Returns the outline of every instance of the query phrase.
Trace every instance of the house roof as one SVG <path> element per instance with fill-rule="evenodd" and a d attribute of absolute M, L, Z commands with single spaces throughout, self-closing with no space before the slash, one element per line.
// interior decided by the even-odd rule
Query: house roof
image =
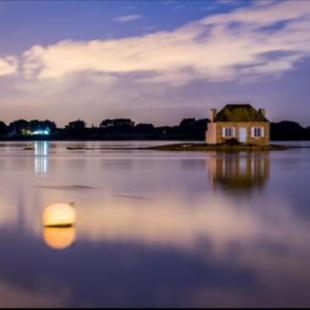
<path fill-rule="evenodd" d="M 249 104 L 230 104 L 225 106 L 222 110 L 218 112 L 214 121 L 217 122 L 269 122 L 267 118 L 261 113 L 255 109 Z"/>

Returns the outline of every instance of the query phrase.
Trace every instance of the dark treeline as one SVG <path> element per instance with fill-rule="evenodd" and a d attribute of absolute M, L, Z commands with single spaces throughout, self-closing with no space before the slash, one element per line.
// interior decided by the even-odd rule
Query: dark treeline
<path fill-rule="evenodd" d="M 35 120 L 28 121 L 24 120 L 18 120 L 13 122 L 8 125 L 0 121 L 0 139 L 5 140 L 32 140 L 36 139 L 59 140 L 154 140 L 204 140 L 206 128 L 209 121 L 208 119 L 199 119 L 189 118 L 181 120 L 180 124 L 173 126 L 164 126 L 156 127 L 152 124 L 144 123 L 135 124 L 135 122 L 129 119 L 107 119 L 102 121 L 98 127 L 93 126 L 89 127 L 83 120 L 78 120 L 70 122 L 63 128 L 58 128 L 55 122 L 47 120 L 43 121 Z M 305 128 L 295 122 L 286 121 L 275 123 L 271 123 L 271 140 L 310 140 L 310 127 Z"/>

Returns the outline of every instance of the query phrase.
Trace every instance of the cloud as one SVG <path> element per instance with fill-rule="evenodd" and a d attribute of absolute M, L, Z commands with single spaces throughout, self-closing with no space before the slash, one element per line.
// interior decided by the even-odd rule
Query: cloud
<path fill-rule="evenodd" d="M 3 76 L 7 76 L 15 74 L 17 71 L 17 62 L 16 58 L 12 56 L 7 56 L 9 57 L 0 58 L 0 77 Z"/>
<path fill-rule="evenodd" d="M 310 16 L 310 4 L 306 1 L 300 0 L 302 1 L 279 1 L 275 2 L 271 1 L 265 1 L 250 7 L 238 9 L 228 13 L 215 15 L 205 18 L 202 23 L 206 25 L 209 24 L 222 24 L 224 27 L 228 23 L 233 21 L 236 22 L 244 23 L 244 26 L 250 26 L 250 24 L 261 25 L 265 25 L 275 23 L 281 21 L 292 21 L 295 19 L 304 19 L 309 20 Z"/>
<path fill-rule="evenodd" d="M 243 8 L 224 14 L 214 15 L 178 28 L 170 32 L 163 31 L 135 37 L 110 40 L 76 41 L 67 40 L 48 46 L 34 46 L 24 53 L 24 73 L 28 76 L 40 79 L 53 78 L 62 78 L 69 75 L 84 72 L 91 72 L 111 74 L 130 74 L 135 73 L 146 74 L 139 77 L 142 81 L 167 82 L 176 85 L 185 84 L 198 79 L 210 81 L 230 81 L 280 75 L 293 68 L 296 63 L 310 55 L 310 1 L 281 1 L 270 5 Z M 135 15 L 119 17 L 120 21 L 128 21 L 140 17 Z M 277 57 L 269 56 L 277 53 Z"/>
<path fill-rule="evenodd" d="M 114 20 L 118 22 L 124 23 L 136 20 L 142 18 L 142 16 L 137 14 L 133 14 L 135 15 L 130 15 L 115 17 Z"/>

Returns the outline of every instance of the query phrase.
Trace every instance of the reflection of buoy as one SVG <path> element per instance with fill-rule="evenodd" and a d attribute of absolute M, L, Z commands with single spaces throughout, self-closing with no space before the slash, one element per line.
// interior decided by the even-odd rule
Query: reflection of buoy
<path fill-rule="evenodd" d="M 44 235 L 44 239 L 46 244 L 50 247 L 54 249 L 64 249 L 68 247 L 75 241 L 76 235 L 76 231 L 74 226 L 76 221 L 76 214 L 73 203 L 68 204 L 64 203 L 57 203 L 48 206 L 45 210 L 43 215 Z"/>
<path fill-rule="evenodd" d="M 49 205 L 44 212 L 43 219 L 43 223 L 45 227 L 52 227 L 63 228 L 70 227 L 74 226 L 76 219 L 76 213 L 73 204 L 60 203 L 56 203 L 56 204 Z"/>
<path fill-rule="evenodd" d="M 74 227 L 64 228 L 45 227 L 44 230 L 44 238 L 45 242 L 49 247 L 54 249 L 61 250 L 67 248 L 71 245 L 72 245 L 75 240 L 76 236 L 76 232 Z"/>

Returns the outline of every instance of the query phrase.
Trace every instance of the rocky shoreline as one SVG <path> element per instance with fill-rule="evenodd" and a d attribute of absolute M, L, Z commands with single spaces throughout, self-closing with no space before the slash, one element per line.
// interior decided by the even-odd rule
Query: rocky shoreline
<path fill-rule="evenodd" d="M 175 144 L 156 146 L 145 148 L 145 149 L 165 151 L 191 151 L 208 152 L 212 151 L 221 152 L 243 152 L 264 151 L 281 151 L 288 150 L 290 147 L 283 145 L 255 145 L 241 144 L 237 145 L 221 144 L 213 145 L 189 143 L 183 143 L 179 144 Z"/>
<path fill-rule="evenodd" d="M 70 151 L 79 150 L 83 151 L 90 150 L 145 150 L 168 151 L 172 151 L 176 152 L 180 151 L 184 152 L 188 151 L 211 152 L 246 152 L 269 151 L 283 151 L 292 148 L 284 145 L 257 145 L 239 144 L 235 145 L 225 144 L 209 145 L 202 143 L 179 143 L 173 144 L 154 146 L 146 147 L 96 147 L 73 146 L 67 147 L 67 150 L 72 150 Z"/>

